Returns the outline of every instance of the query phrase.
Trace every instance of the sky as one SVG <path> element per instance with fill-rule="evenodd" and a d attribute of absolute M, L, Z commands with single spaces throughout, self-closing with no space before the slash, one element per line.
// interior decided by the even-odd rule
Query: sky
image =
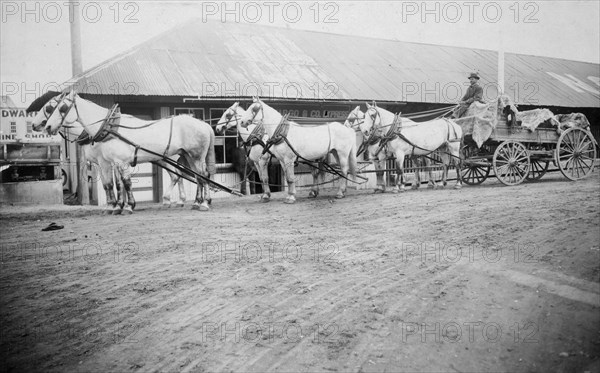
<path fill-rule="evenodd" d="M 81 19 L 82 61 L 84 70 L 91 68 L 113 56 L 192 18 L 202 22 L 213 20 L 229 23 L 241 22 L 414 42 L 493 50 L 600 63 L 600 1 L 410 1 L 200 1 L 76 1 L 72 8 Z M 13 1 L 1 0 L 0 45 L 0 75 L 2 96 L 9 95 L 17 106 L 25 106 L 49 89 L 59 88 L 72 76 L 70 46 L 70 14 L 67 0 L 51 1 Z"/>

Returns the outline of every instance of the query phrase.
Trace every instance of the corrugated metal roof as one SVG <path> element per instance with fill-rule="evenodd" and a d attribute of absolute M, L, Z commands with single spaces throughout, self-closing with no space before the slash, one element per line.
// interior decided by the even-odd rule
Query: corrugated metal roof
<path fill-rule="evenodd" d="M 164 96 L 248 97 L 260 90 L 262 97 L 301 99 L 398 101 L 440 103 L 456 103 L 466 90 L 468 72 L 479 71 L 486 98 L 495 98 L 497 77 L 497 53 L 493 51 L 414 43 L 238 23 L 205 22 L 194 20 L 170 30 L 75 77 L 80 92 L 93 94 L 116 95 L 126 94 Z M 505 53 L 505 90 L 517 103 L 545 106 L 600 107 L 600 65 L 561 59 Z"/>

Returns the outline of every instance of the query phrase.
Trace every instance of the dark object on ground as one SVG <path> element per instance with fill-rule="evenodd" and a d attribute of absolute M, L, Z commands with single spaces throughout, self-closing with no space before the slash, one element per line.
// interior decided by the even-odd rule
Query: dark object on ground
<path fill-rule="evenodd" d="M 64 228 L 64 226 L 60 225 L 55 224 L 57 223 L 52 222 L 46 227 L 41 230 L 44 231 L 48 231 L 59 230 Z"/>

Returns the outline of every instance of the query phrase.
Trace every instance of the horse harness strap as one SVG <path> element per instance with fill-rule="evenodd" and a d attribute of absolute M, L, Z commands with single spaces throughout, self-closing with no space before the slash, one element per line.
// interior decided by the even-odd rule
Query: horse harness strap
<path fill-rule="evenodd" d="M 85 129 L 75 141 L 81 145 L 93 144 L 96 142 L 102 142 L 110 140 L 118 131 L 119 126 L 121 118 L 121 113 L 118 104 L 114 104 L 103 121 L 100 128 L 94 137 L 91 139 L 89 134 Z"/>
<path fill-rule="evenodd" d="M 451 127 L 454 133 L 454 138 L 452 139 L 450 139 L 450 131 L 449 129 L 448 132 L 448 137 L 447 141 L 448 143 L 455 142 L 460 142 L 461 140 L 457 135 L 456 130 L 452 125 L 449 119 L 447 118 L 443 118 L 446 122 L 449 128 L 450 129 Z"/>
<path fill-rule="evenodd" d="M 287 119 L 289 114 L 286 114 L 276 128 L 274 132 L 272 137 L 269 138 L 264 147 L 263 154 L 270 152 L 269 150 L 271 146 L 281 144 L 287 137 L 288 131 L 289 133 L 290 123 Z"/>
<path fill-rule="evenodd" d="M 258 143 L 259 144 L 264 147 L 266 146 L 262 140 L 262 139 L 265 133 L 265 129 L 263 123 L 262 125 L 262 122 L 258 124 L 250 134 L 245 141 L 244 141 L 239 133 L 238 134 L 238 135 L 242 141 L 244 146 L 252 147 L 253 146 Z"/>
<path fill-rule="evenodd" d="M 239 138 L 242 140 L 242 144 L 244 147 L 246 152 L 246 156 L 249 157 L 251 149 L 254 145 L 258 145 L 262 146 L 264 150 L 262 154 L 268 153 L 272 156 L 274 156 L 267 147 L 263 140 L 262 140 L 265 134 L 265 130 L 264 126 L 261 121 L 254 129 L 250 134 L 246 140 L 244 141 L 238 133 Z"/>
<path fill-rule="evenodd" d="M 388 130 L 386 134 L 379 139 L 380 146 L 378 150 L 374 155 L 378 155 L 388 143 L 396 138 L 400 137 L 402 128 L 402 123 L 400 115 L 396 115 L 393 122 Z M 414 146 L 413 148 L 413 154 L 414 152 Z"/>
<path fill-rule="evenodd" d="M 163 157 L 167 157 L 168 155 L 169 150 L 172 138 L 173 130 L 173 118 L 175 117 L 171 117 L 170 124 L 169 138 L 168 141 L 166 148 L 163 154 Z M 136 151 L 134 155 L 134 163 L 137 163 L 137 148 Z"/>

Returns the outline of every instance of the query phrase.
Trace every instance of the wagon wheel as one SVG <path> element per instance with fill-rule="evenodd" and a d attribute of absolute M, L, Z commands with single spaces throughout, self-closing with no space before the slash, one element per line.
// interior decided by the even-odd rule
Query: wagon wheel
<path fill-rule="evenodd" d="M 497 147 L 493 157 L 493 165 L 496 176 L 503 184 L 511 186 L 520 184 L 524 181 L 529 172 L 530 166 L 530 159 L 529 152 L 524 145 L 518 142 L 510 141 L 505 141 Z"/>
<path fill-rule="evenodd" d="M 558 140 L 555 155 L 558 166 L 563 175 L 571 180 L 578 180 L 588 176 L 594 170 L 594 160 L 596 157 L 595 141 L 589 131 L 580 128 L 572 127 L 563 132 Z"/>
<path fill-rule="evenodd" d="M 473 157 L 480 151 L 475 145 L 468 145 L 463 148 L 463 153 L 465 161 L 463 162 L 463 166 L 461 170 L 461 177 L 464 182 L 469 185 L 478 185 L 487 179 L 490 171 L 490 165 L 485 165 L 481 163 L 476 163 L 472 160 L 469 159 Z M 486 160 L 482 159 L 482 163 L 483 161 L 487 162 Z"/>
<path fill-rule="evenodd" d="M 531 165 L 528 175 L 526 177 L 527 181 L 536 181 L 540 179 L 540 178 L 544 176 L 548 169 L 549 163 L 549 161 L 531 160 L 530 159 Z"/>

